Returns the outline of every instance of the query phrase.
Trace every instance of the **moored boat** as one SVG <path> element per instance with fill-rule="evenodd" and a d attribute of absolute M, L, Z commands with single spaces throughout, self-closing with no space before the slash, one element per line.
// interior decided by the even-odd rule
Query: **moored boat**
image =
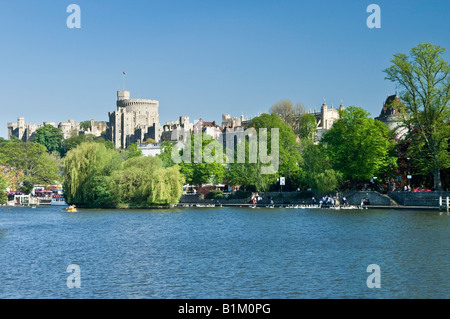
<path fill-rule="evenodd" d="M 66 206 L 68 205 L 65 200 L 63 193 L 61 190 L 54 190 L 53 193 L 51 203 L 52 206 Z"/>

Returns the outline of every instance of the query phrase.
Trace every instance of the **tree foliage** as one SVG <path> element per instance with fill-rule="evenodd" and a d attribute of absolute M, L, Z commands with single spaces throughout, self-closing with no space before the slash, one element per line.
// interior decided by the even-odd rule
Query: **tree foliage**
<path fill-rule="evenodd" d="M 7 178 L 4 176 L 2 172 L 0 172 L 0 204 L 1 204 L 5 203 L 7 199 L 6 190 L 9 186 L 9 182 Z"/>
<path fill-rule="evenodd" d="M 316 135 L 317 127 L 316 119 L 314 115 L 310 114 L 305 114 L 300 118 L 299 127 L 298 133 L 301 139 L 305 139 L 314 140 Z"/>
<path fill-rule="evenodd" d="M 302 103 L 297 103 L 294 107 L 294 104 L 289 100 L 285 99 L 276 103 L 270 108 L 269 113 L 277 115 L 278 117 L 296 133 L 298 133 L 300 125 L 300 120 L 303 115 L 306 114 L 306 109 Z"/>
<path fill-rule="evenodd" d="M 161 160 L 157 157 L 135 157 L 124 162 L 121 169 L 114 172 L 112 176 L 112 181 L 116 186 L 113 190 L 113 196 L 118 199 L 119 203 L 125 203 L 137 206 L 166 205 L 177 203 L 182 194 L 182 190 L 184 183 L 184 178 L 177 165 L 167 168 L 163 168 Z"/>
<path fill-rule="evenodd" d="M 275 114 L 263 114 L 250 121 L 248 127 L 254 129 L 258 137 L 258 140 L 265 137 L 260 135 L 260 129 L 267 129 L 267 150 L 270 155 L 277 158 L 272 158 L 272 163 L 268 164 L 261 162 L 261 158 L 258 156 L 256 164 L 249 161 L 250 148 L 249 150 L 249 140 L 245 139 L 241 141 L 245 148 L 245 163 L 238 163 L 236 156 L 228 166 L 227 181 L 232 185 L 239 185 L 245 188 L 253 186 L 260 191 L 267 191 L 271 187 L 276 187 L 277 179 L 281 176 L 286 177 L 287 185 L 293 187 L 294 181 L 296 182 L 301 171 L 300 167 L 302 160 L 299 150 L 299 144 L 294 133 L 290 127 L 286 124 Z M 272 154 L 272 128 L 278 129 L 278 141 L 279 145 L 278 154 Z M 262 174 L 262 168 L 269 165 L 273 165 L 273 159 L 279 163 L 278 169 L 275 173 L 269 174 Z M 235 149 L 235 154 L 237 154 L 237 145 Z"/>
<path fill-rule="evenodd" d="M 57 174 L 58 170 L 57 164 L 54 158 L 48 154 L 46 147 L 38 143 L 15 141 L 4 144 L 0 149 L 0 164 L 9 168 L 10 172 L 15 174 L 18 178 L 19 183 L 26 181 L 33 184 L 54 184 L 61 180 L 61 176 Z"/>
<path fill-rule="evenodd" d="M 67 203 L 93 207 L 103 207 L 114 206 L 116 200 L 112 196 L 109 186 L 110 177 L 113 171 L 119 167 L 122 160 L 117 151 L 107 149 L 103 144 L 92 142 L 80 144 L 77 148 L 70 150 L 67 154 L 64 160 L 64 172 L 65 180 L 63 186 Z M 100 188 L 101 192 L 97 192 Z"/>
<path fill-rule="evenodd" d="M 342 173 L 338 172 L 333 169 L 328 157 L 322 144 L 317 145 L 308 139 L 304 144 L 302 153 L 303 159 L 303 173 L 301 181 L 307 187 L 316 190 L 320 193 L 328 193 L 338 189 L 342 178 Z"/>
<path fill-rule="evenodd" d="M 80 129 L 84 131 L 90 130 L 92 128 L 92 124 L 90 120 L 87 120 L 80 123 Z"/>
<path fill-rule="evenodd" d="M 395 142 L 392 134 L 384 123 L 373 120 L 365 110 L 352 106 L 342 112 L 340 119 L 336 121 L 331 129 L 325 133 L 321 142 L 324 147 L 326 153 L 332 164 L 333 169 L 342 173 L 344 180 L 353 182 L 366 181 L 375 176 L 388 167 L 394 167 L 396 164 L 396 158 L 392 152 L 395 146 Z"/>
<path fill-rule="evenodd" d="M 424 172 L 433 174 L 435 189 L 442 190 L 440 170 L 450 167 L 450 156 L 448 150 L 448 143 L 450 136 L 450 128 L 449 124 L 450 112 L 450 67 L 448 62 L 443 59 L 445 48 L 428 43 L 423 43 L 412 48 L 409 56 L 403 53 L 395 54 L 391 61 L 392 65 L 384 70 L 387 79 L 398 84 L 402 90 L 400 97 L 405 106 L 404 110 L 407 116 L 404 117 L 404 124 L 409 130 L 411 142 L 410 156 L 417 167 Z"/>
<path fill-rule="evenodd" d="M 94 142 L 104 144 L 106 148 L 111 149 L 115 149 L 115 148 L 114 144 L 110 141 L 105 141 L 105 139 L 101 137 L 96 137 L 95 135 L 91 134 L 79 134 L 81 135 L 76 135 L 64 140 L 61 152 L 61 156 L 65 156 L 66 153 L 72 149 L 76 148 L 79 145 L 83 143 L 90 142 Z"/>
<path fill-rule="evenodd" d="M 185 177 L 186 182 L 192 185 L 215 184 L 221 184 L 225 175 L 225 156 L 223 153 L 223 145 L 205 133 L 200 134 L 191 134 L 187 141 L 191 146 L 187 145 L 180 151 L 180 155 L 183 160 L 180 164 L 179 162 L 181 172 Z M 170 150 L 170 146 L 166 145 L 168 151 Z M 167 159 L 167 154 L 163 158 Z"/>
<path fill-rule="evenodd" d="M 138 144 L 139 143 L 133 143 L 128 146 L 125 151 L 125 156 L 128 158 L 139 157 L 143 156 L 143 153 L 141 149 L 139 149 Z"/>
<path fill-rule="evenodd" d="M 51 125 L 45 125 L 37 129 L 35 133 L 34 142 L 38 143 L 46 147 L 49 153 L 55 152 L 60 152 L 64 141 L 64 136 L 61 130 Z"/>
<path fill-rule="evenodd" d="M 177 165 L 168 168 L 164 168 L 160 159 L 156 157 L 134 157 L 124 160 L 117 150 L 108 149 L 103 143 L 90 142 L 81 144 L 67 153 L 65 160 L 64 172 L 65 178 L 64 189 L 68 203 L 89 207 L 145 206 L 158 205 L 176 204 L 181 196 L 184 179 Z"/>

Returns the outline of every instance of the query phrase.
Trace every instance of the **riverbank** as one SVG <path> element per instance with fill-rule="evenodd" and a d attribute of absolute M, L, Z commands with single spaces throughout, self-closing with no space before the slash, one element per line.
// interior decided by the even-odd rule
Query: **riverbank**
<path fill-rule="evenodd" d="M 195 203 L 191 204 L 178 204 L 174 206 L 180 208 L 204 208 L 227 207 L 232 207 L 255 208 L 274 208 L 297 209 L 320 209 L 343 210 L 373 209 L 384 209 L 403 210 L 407 209 L 416 210 L 432 210 L 434 211 L 439 210 L 439 207 L 433 206 L 407 206 L 399 205 L 395 206 L 373 205 L 368 205 L 358 206 L 354 205 L 346 206 L 341 205 L 333 206 L 329 206 L 323 205 L 319 207 L 318 205 L 281 205 L 251 204 L 240 204 L 224 203 L 214 204 Z"/>
<path fill-rule="evenodd" d="M 209 207 L 248 207 L 269 208 L 273 207 L 284 208 L 311 209 L 323 208 L 332 209 L 361 209 L 361 202 L 364 202 L 363 209 L 401 209 L 446 210 L 446 197 L 450 197 L 450 192 L 394 192 L 386 194 L 382 194 L 374 191 L 348 191 L 346 192 L 340 192 L 330 195 L 333 199 L 333 205 L 318 205 L 313 203 L 313 196 L 318 203 L 322 195 L 317 195 L 311 192 L 281 192 L 253 193 L 249 196 L 245 198 L 229 198 L 225 196 L 221 198 L 211 199 L 205 199 L 201 194 L 186 194 L 182 196 L 177 204 L 171 205 L 140 206 L 126 205 L 121 204 L 117 207 L 102 207 L 108 209 L 169 209 L 175 207 L 181 208 L 186 207 L 202 208 Z M 38 204 L 25 203 L 15 206 L 42 206 Z M 348 205 L 343 205 L 342 201 L 345 196 Z M 258 199 L 256 204 L 253 203 L 253 199 Z M 77 206 L 80 208 L 90 208 L 88 207 Z M 6 205 L 9 207 L 14 207 L 14 205 Z M 441 204 L 439 198 L 443 198 Z M 51 206 L 47 204 L 44 206 Z"/>
<path fill-rule="evenodd" d="M 360 207 L 362 202 L 367 203 L 362 207 L 370 209 L 376 208 L 381 209 L 415 209 L 438 210 L 441 208 L 439 198 L 443 198 L 450 197 L 450 192 L 392 192 L 385 195 L 375 191 L 346 191 L 327 195 L 333 198 L 333 202 L 332 209 L 344 209 L 347 207 L 342 205 L 344 196 L 349 206 L 356 207 Z M 264 207 L 271 206 L 287 208 L 318 208 L 319 205 L 313 203 L 313 196 L 317 204 L 324 195 L 311 192 L 267 192 L 265 193 L 253 193 L 248 197 L 240 199 L 228 199 L 225 195 L 223 198 L 211 199 L 205 199 L 199 194 L 186 194 L 181 197 L 177 207 L 218 207 L 222 206 L 237 207 Z M 322 205 L 321 208 L 331 208 L 326 205 Z M 255 205 L 253 199 L 259 199 Z"/>

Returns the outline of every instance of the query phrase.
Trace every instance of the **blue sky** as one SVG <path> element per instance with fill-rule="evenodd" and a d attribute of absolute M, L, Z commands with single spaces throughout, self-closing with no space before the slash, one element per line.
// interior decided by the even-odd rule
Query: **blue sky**
<path fill-rule="evenodd" d="M 368 1 L 359 0 L 327 1 L 206 0 L 202 1 L 95 0 L 42 0 L 38 1 L 0 0 L 0 136 L 7 137 L 6 122 L 16 122 L 18 116 L 24 116 L 27 123 L 58 122 L 70 119 L 108 121 L 108 111 L 115 111 L 116 91 L 122 88 L 122 71 L 126 72 L 125 88 L 131 91 L 131 97 L 160 100 L 160 123 L 175 120 L 181 115 L 188 115 L 193 121 L 199 118 L 221 122 L 222 113 L 253 116 L 266 111 L 277 101 L 284 99 L 302 103 L 309 109 L 319 109 L 325 96 L 328 105 L 338 106 L 343 98 L 344 104 L 363 107 L 376 117 L 387 95 L 395 93 L 395 85 L 385 79 L 382 70 L 388 67 L 393 54 L 400 52 L 406 53 L 418 43 L 429 42 L 450 49 L 450 0 Z M 81 7 L 81 29 L 68 29 L 66 7 L 73 2 Z M 366 7 L 373 2 L 381 7 L 381 29 L 368 29 Z"/>

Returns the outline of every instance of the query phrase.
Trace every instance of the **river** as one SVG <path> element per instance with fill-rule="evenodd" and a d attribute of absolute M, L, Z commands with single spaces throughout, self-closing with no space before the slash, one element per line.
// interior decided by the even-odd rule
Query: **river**
<path fill-rule="evenodd" d="M 242 208 L 185 208 L 165 210 L 81 210 L 74 214 L 57 207 L 0 207 L 0 298 L 93 298 L 156 298 L 160 299 L 191 298 L 259 298 L 292 299 L 319 298 L 450 298 L 450 215 L 436 211 L 407 210 L 353 210 L 339 211 L 322 209 Z M 381 288 L 368 288 L 367 279 L 372 273 L 366 270 L 371 263 L 379 266 L 378 278 Z M 67 279 L 75 273 L 78 277 L 70 282 L 78 282 L 79 288 L 69 288 Z M 68 269 L 68 265 L 78 265 L 78 271 Z"/>

